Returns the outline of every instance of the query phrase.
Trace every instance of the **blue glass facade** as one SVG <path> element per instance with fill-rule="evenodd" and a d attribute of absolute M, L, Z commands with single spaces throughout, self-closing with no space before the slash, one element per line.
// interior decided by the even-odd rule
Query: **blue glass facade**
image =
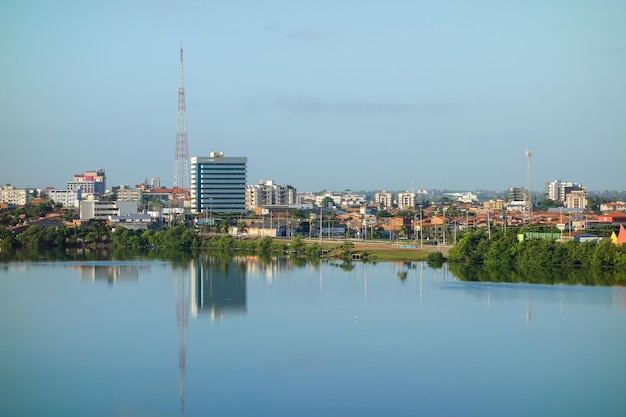
<path fill-rule="evenodd" d="M 247 175 L 247 157 L 225 157 L 220 153 L 212 153 L 211 157 L 191 157 L 191 187 L 192 211 L 196 213 L 208 212 L 219 213 L 240 213 L 245 211 L 245 195 Z"/>

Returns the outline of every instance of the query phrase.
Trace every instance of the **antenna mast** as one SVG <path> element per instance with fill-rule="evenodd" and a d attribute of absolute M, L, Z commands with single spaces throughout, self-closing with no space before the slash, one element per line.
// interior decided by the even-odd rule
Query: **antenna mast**
<path fill-rule="evenodd" d="M 188 150 L 187 127 L 184 83 L 183 70 L 183 50 L 181 41 L 180 56 L 178 99 L 177 125 L 176 134 L 176 142 L 175 157 L 174 178 L 173 187 L 182 189 L 188 192 L 190 188 L 190 166 Z"/>
<path fill-rule="evenodd" d="M 525 154 L 527 158 L 527 195 L 526 204 L 528 212 L 532 215 L 532 175 L 531 177 L 532 169 L 532 162 L 531 164 L 532 152 L 528 149 Z"/>

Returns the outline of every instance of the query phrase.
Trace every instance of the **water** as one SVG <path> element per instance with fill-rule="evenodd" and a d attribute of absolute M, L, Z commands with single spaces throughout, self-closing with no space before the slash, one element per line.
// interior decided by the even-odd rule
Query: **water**
<path fill-rule="evenodd" d="M 444 269 L 432 270 L 424 264 L 354 263 L 351 268 L 330 263 L 296 266 L 287 259 L 261 261 L 254 257 L 225 259 L 202 257 L 179 263 L 157 260 L 66 262 L 17 262 L 0 264 L 0 416 L 402 416 L 624 416 L 626 403 L 623 391 L 626 380 L 626 292 L 624 288 L 460 282 Z"/>

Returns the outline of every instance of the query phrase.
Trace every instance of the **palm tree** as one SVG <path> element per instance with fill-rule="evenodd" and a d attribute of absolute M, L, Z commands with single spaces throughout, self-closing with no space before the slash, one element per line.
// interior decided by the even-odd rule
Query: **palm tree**
<path fill-rule="evenodd" d="M 248 228 L 247 229 L 247 224 L 244 222 L 242 221 L 237 224 L 237 230 L 238 234 L 247 234 Z"/>

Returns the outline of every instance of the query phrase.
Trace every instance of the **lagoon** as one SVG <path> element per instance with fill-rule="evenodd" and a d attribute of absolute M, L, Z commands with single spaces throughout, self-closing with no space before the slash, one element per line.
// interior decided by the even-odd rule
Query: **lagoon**
<path fill-rule="evenodd" d="M 339 263 L 328 261 L 301 263 L 288 258 L 224 257 L 201 255 L 174 260 L 136 257 L 130 260 L 46 261 L 15 261 L 0 264 L 0 415 L 21 416 L 407 416 L 419 415 L 440 416 L 622 416 L 626 407 L 623 389 L 626 379 L 626 290 L 622 287 L 543 285 L 459 281 L 445 266 L 436 270 L 423 263 Z"/>

